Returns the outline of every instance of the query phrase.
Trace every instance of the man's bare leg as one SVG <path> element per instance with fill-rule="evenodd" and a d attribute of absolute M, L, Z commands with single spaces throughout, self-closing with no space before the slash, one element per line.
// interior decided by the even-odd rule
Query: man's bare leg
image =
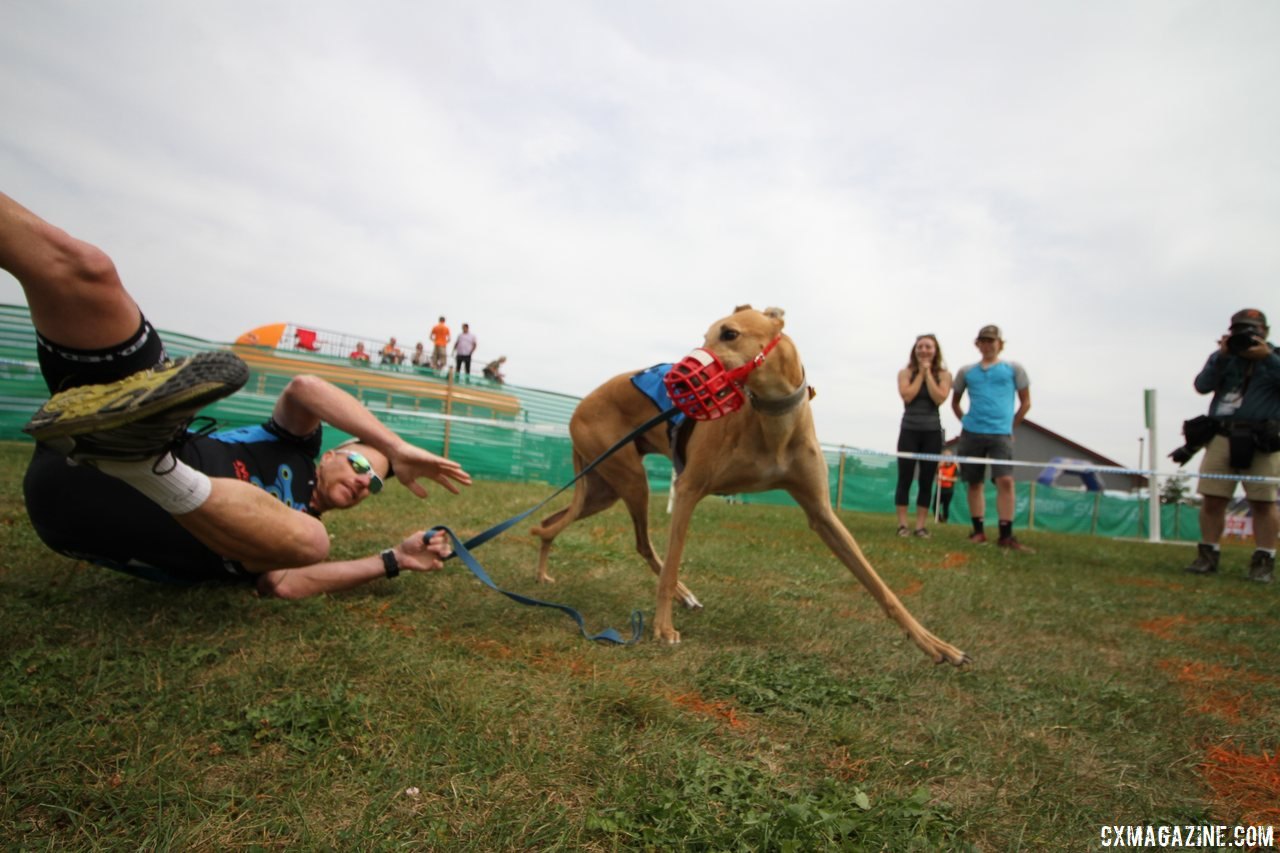
<path fill-rule="evenodd" d="M 35 327 L 42 336 L 62 345 L 79 349 L 102 349 L 125 341 L 138 330 L 142 316 L 136 304 L 125 290 L 112 260 L 99 249 L 44 221 L 6 195 L 0 192 L 0 267 L 11 273 L 23 288 Z"/>

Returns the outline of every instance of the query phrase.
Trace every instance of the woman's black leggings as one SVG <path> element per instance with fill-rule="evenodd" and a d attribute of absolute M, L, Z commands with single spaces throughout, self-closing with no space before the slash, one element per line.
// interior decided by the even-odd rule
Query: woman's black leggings
<path fill-rule="evenodd" d="M 907 506 L 909 502 L 909 495 L 911 483 L 916 466 L 919 465 L 919 482 L 916 504 L 920 507 L 928 507 L 931 501 L 933 482 L 939 462 L 902 458 L 898 458 L 898 476 L 895 497 L 895 506 Z M 919 430 L 901 429 L 896 450 L 903 452 L 940 454 L 943 442 L 942 430 Z"/>

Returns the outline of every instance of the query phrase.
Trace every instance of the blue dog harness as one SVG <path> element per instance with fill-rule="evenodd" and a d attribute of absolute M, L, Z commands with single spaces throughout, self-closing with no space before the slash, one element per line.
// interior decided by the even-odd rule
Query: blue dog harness
<path fill-rule="evenodd" d="M 648 368 L 631 377 L 631 383 L 663 413 L 674 406 L 663 381 L 664 377 L 671 371 L 673 363 L 661 363 Z M 687 415 L 678 412 L 667 424 L 667 433 L 672 451 L 672 461 L 677 474 L 682 473 L 684 461 L 677 449 L 678 445 L 677 438 L 681 428 L 687 422 Z"/>

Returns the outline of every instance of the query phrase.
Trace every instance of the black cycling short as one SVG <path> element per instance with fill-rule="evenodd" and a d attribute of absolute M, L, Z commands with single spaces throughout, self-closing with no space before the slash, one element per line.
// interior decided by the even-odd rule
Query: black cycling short
<path fill-rule="evenodd" d="M 72 348 L 49 340 L 37 332 L 37 355 L 42 374 L 51 394 L 83 385 L 114 382 L 133 374 L 156 366 L 166 359 L 167 355 L 160 336 L 144 316 L 136 333 L 127 340 L 105 349 L 91 350 Z"/>

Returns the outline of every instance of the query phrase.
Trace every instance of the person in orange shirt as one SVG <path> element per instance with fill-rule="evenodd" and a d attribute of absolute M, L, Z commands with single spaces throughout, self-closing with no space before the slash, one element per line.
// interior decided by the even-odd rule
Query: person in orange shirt
<path fill-rule="evenodd" d="M 940 522 L 945 523 L 949 522 L 949 508 L 953 496 L 958 468 L 957 462 L 949 459 L 940 463 L 937 472 L 939 484 L 939 491 L 937 499 L 937 516 Z M 943 451 L 943 455 L 949 457 L 954 454 L 948 449 Z"/>
<path fill-rule="evenodd" d="M 431 360 L 431 366 L 437 370 L 443 369 L 447 362 L 447 346 L 451 338 L 451 333 L 449 328 L 446 324 L 444 316 L 440 316 L 438 322 L 431 330 L 430 334 L 433 344 L 433 350 Z"/>

